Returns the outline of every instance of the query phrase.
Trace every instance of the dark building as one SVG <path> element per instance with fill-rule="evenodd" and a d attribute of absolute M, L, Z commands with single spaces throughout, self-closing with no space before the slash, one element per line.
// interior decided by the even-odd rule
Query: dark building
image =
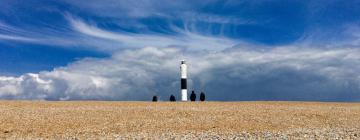
<path fill-rule="evenodd" d="M 157 96 L 153 96 L 152 100 L 153 102 L 157 102 L 158 101 L 158 97 Z"/>
<path fill-rule="evenodd" d="M 193 90 L 190 96 L 190 100 L 192 101 L 196 101 L 196 95 L 194 91 Z"/>
<path fill-rule="evenodd" d="M 175 96 L 173 95 L 171 95 L 169 100 L 172 102 L 175 102 L 176 100 Z"/>
<path fill-rule="evenodd" d="M 200 101 L 205 101 L 205 93 L 203 92 L 201 92 L 200 97 Z"/>

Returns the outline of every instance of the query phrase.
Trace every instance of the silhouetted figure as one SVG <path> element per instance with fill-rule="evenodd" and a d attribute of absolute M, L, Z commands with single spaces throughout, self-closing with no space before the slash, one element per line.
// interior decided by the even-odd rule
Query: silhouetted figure
<path fill-rule="evenodd" d="M 196 101 L 196 95 L 194 91 L 193 90 L 190 96 L 190 100 L 192 101 Z"/>
<path fill-rule="evenodd" d="M 173 95 L 170 96 L 170 101 L 173 102 L 177 101 L 176 100 L 175 96 Z"/>
<path fill-rule="evenodd" d="M 152 100 L 153 102 L 157 102 L 158 101 L 158 97 L 157 96 L 153 96 Z"/>
<path fill-rule="evenodd" d="M 205 93 L 203 92 L 201 92 L 200 97 L 200 101 L 205 101 Z"/>

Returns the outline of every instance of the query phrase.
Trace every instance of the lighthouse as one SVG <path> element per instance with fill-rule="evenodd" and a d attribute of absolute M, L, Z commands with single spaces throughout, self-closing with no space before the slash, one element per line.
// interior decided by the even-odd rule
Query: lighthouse
<path fill-rule="evenodd" d="M 181 81 L 181 101 L 187 101 L 187 66 L 185 60 L 182 60 L 181 63 L 180 67 Z"/>

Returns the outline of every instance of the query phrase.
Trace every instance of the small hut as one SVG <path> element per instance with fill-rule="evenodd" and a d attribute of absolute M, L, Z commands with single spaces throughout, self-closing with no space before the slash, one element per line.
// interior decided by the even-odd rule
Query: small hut
<path fill-rule="evenodd" d="M 153 96 L 152 100 L 153 102 L 157 102 L 158 101 L 158 97 L 157 96 Z"/>
<path fill-rule="evenodd" d="M 193 90 L 190 96 L 190 100 L 193 102 L 194 101 L 196 101 L 196 95 L 194 91 L 195 90 Z"/>
<path fill-rule="evenodd" d="M 200 97 L 200 101 L 205 101 L 205 93 L 203 92 L 201 92 Z"/>
<path fill-rule="evenodd" d="M 169 102 L 175 102 L 176 100 L 175 96 L 173 95 L 171 95 L 169 100 L 171 101 Z"/>

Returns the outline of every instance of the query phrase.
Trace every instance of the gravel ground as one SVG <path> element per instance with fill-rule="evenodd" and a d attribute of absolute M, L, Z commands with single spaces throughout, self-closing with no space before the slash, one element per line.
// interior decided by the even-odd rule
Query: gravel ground
<path fill-rule="evenodd" d="M 177 102 L 173 103 L 167 102 L 160 102 L 156 103 L 148 102 L 111 102 L 77 101 L 56 102 L 44 101 L 0 101 L 0 139 L 135 139 L 141 139 L 145 138 L 156 139 L 360 139 L 360 103 L 327 103 L 305 102 L 194 102 Z"/>

